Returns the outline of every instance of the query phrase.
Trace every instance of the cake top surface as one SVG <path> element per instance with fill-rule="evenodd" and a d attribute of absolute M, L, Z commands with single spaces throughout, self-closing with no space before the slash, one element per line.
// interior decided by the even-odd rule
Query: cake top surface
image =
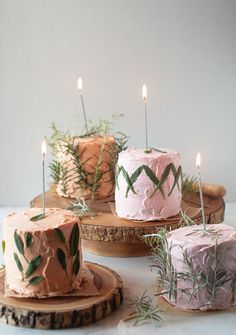
<path fill-rule="evenodd" d="M 88 136 L 83 136 L 85 137 L 75 136 L 73 137 L 74 141 L 79 143 L 79 142 L 81 143 L 86 142 L 84 143 L 90 142 L 92 142 L 90 143 L 98 141 L 101 142 L 105 140 L 105 142 L 112 141 L 112 142 L 114 141 L 114 137 L 111 135 L 92 135 Z"/>
<path fill-rule="evenodd" d="M 217 243 L 225 242 L 229 240 L 236 240 L 236 231 L 231 227 L 227 225 L 222 223 L 223 224 L 207 225 L 207 229 L 208 233 L 204 233 L 204 228 L 203 224 L 190 226 L 179 228 L 171 232 L 168 237 L 168 243 L 172 243 L 172 245 L 180 245 L 186 248 L 191 247 L 196 247 L 202 245 L 209 245 L 207 246 L 215 245 L 217 238 Z"/>
<path fill-rule="evenodd" d="M 4 219 L 3 224 L 8 226 L 9 228 L 16 229 L 22 231 L 44 231 L 48 229 L 53 229 L 65 224 L 67 224 L 75 222 L 79 222 L 78 218 L 74 214 L 73 212 L 68 210 L 56 208 L 46 208 L 46 217 L 37 221 L 31 221 L 31 218 L 35 216 L 43 213 L 43 208 L 30 208 L 17 213 L 13 213 L 9 215 Z"/>
<path fill-rule="evenodd" d="M 152 158 L 150 159 L 155 159 L 162 156 L 167 156 L 175 154 L 180 154 L 175 151 L 171 149 L 162 148 L 160 149 L 152 149 L 152 151 L 147 153 L 145 152 L 145 148 L 130 147 L 125 150 L 119 153 L 119 157 L 132 159 L 136 160 L 143 159 L 143 158 L 147 159 Z"/>

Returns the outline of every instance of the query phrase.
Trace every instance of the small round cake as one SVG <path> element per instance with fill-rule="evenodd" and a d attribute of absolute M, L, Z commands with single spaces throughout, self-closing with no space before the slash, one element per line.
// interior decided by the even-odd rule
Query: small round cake
<path fill-rule="evenodd" d="M 164 250 L 158 255 L 167 255 L 163 258 L 158 256 L 157 268 L 160 269 L 163 265 L 165 269 L 165 273 L 159 271 L 159 278 L 163 285 L 163 290 L 165 299 L 175 306 L 185 309 L 216 310 L 223 309 L 236 305 L 236 231 L 231 227 L 224 224 L 218 224 L 216 225 L 207 225 L 205 231 L 203 225 L 196 225 L 180 228 L 169 233 L 167 239 L 167 243 L 163 243 Z"/>
<path fill-rule="evenodd" d="M 15 213 L 7 216 L 3 223 L 3 238 L 5 242 L 5 250 L 4 254 L 5 266 L 5 283 L 6 295 L 16 294 L 20 297 L 36 297 L 41 298 L 66 294 L 78 289 L 80 284 L 82 267 L 82 258 L 80 232 L 79 222 L 77 217 L 71 211 L 53 208 L 51 209 L 47 208 L 45 218 L 39 219 L 43 209 L 37 208 L 32 209 L 28 209 L 19 213 Z"/>
<path fill-rule="evenodd" d="M 179 214 L 182 197 L 181 190 L 181 177 L 180 154 L 172 150 L 166 149 L 161 150 L 153 149 L 146 153 L 144 148 L 128 148 L 127 150 L 120 152 L 116 169 L 116 187 L 115 192 L 116 212 L 119 217 L 128 219 L 148 221 L 163 219 Z"/>
<path fill-rule="evenodd" d="M 79 199 L 79 198 L 90 199 L 103 199 L 111 196 L 114 192 L 114 171 L 113 173 L 115 162 L 115 140 L 113 136 L 98 136 L 83 137 L 74 137 L 71 139 L 72 143 L 69 143 L 61 141 L 58 146 L 58 162 L 60 165 L 60 175 L 57 187 L 57 193 L 61 196 L 69 197 Z"/>

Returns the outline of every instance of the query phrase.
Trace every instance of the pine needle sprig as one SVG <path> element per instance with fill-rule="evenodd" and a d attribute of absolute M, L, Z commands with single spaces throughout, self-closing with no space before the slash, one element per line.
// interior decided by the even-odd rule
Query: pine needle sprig
<path fill-rule="evenodd" d="M 142 237 L 143 238 L 145 243 L 152 248 L 152 250 L 158 247 L 158 248 L 163 246 L 159 244 L 165 243 L 164 242 L 167 238 L 169 234 L 169 232 L 165 229 L 167 228 L 161 228 L 157 229 L 156 233 L 151 234 L 147 234 Z"/>
<path fill-rule="evenodd" d="M 68 210 L 72 210 L 75 214 L 76 215 L 81 218 L 87 216 L 95 216 L 96 214 L 97 213 L 93 212 L 84 200 L 80 200 L 73 203 L 69 206 L 67 208 Z"/>
<path fill-rule="evenodd" d="M 58 129 L 55 123 L 53 122 L 51 126 L 52 132 L 52 136 L 46 139 L 48 144 L 51 149 L 51 151 L 53 159 L 49 166 L 51 172 L 50 175 L 52 179 L 54 184 L 58 184 L 60 180 L 62 185 L 64 181 L 60 178 L 65 179 L 67 173 L 66 168 L 62 165 L 58 159 L 58 153 L 59 147 L 61 147 L 62 146 L 64 142 L 69 140 L 70 136 L 69 132 L 64 133 Z M 66 189 L 66 185 L 63 185 L 63 188 Z"/>
<path fill-rule="evenodd" d="M 217 231 L 215 227 L 211 226 L 209 227 L 205 228 L 207 229 L 201 228 L 197 228 L 195 229 L 190 233 L 185 236 L 197 235 L 196 234 L 202 235 L 200 236 L 202 237 L 208 236 L 209 237 L 213 240 L 219 239 L 218 238 L 221 234 Z"/>
<path fill-rule="evenodd" d="M 198 188 L 196 187 L 197 183 L 197 177 L 193 176 L 189 176 L 185 174 L 183 174 L 182 181 L 182 195 L 184 199 L 188 194 L 195 193 L 199 192 L 198 191 Z"/>
<path fill-rule="evenodd" d="M 132 300 L 130 300 L 130 305 L 135 307 L 135 311 L 130 314 L 125 320 L 126 321 L 130 320 L 134 320 L 134 325 L 136 325 L 144 321 L 148 320 L 159 323 L 162 319 L 161 315 L 160 314 L 164 312 L 160 309 L 158 305 L 154 305 L 152 300 L 151 297 L 146 294 L 146 290 L 145 290 L 141 297 L 137 296 Z"/>
<path fill-rule="evenodd" d="M 104 119 L 99 119 L 97 123 L 96 124 L 94 123 L 90 120 L 88 122 L 88 130 L 87 132 L 80 135 L 81 138 L 97 135 L 104 136 L 110 133 L 111 131 L 112 125 L 112 121 Z"/>
<path fill-rule="evenodd" d="M 180 217 L 180 219 L 178 223 L 178 228 L 187 226 L 196 225 L 196 222 L 187 215 L 188 208 L 184 211 L 181 209 L 179 213 Z"/>

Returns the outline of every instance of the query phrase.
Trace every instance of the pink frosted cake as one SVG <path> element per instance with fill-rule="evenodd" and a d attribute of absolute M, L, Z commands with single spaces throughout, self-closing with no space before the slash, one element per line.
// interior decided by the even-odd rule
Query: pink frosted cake
<path fill-rule="evenodd" d="M 77 289 L 80 285 L 82 266 L 82 259 L 79 222 L 77 217 L 70 211 L 59 209 L 46 209 L 46 217 L 35 222 L 31 218 L 42 213 L 42 209 L 36 209 L 28 209 L 22 212 L 9 215 L 3 222 L 3 238 L 5 242 L 5 248 L 4 257 L 6 268 L 5 283 L 6 295 L 15 295 L 16 293 L 21 297 L 36 297 L 40 298 L 65 294 Z"/>
<path fill-rule="evenodd" d="M 214 310 L 227 308 L 236 305 L 236 233 L 233 228 L 224 224 L 218 224 L 216 225 L 207 225 L 207 232 L 203 232 L 203 225 L 183 227 L 171 232 L 162 246 L 164 247 L 159 255 L 166 255 L 162 260 L 158 257 L 159 270 L 164 266 L 165 272 L 159 271 L 159 277 L 164 287 L 162 291 L 167 292 L 164 296 L 170 303 L 178 307 L 186 309 Z"/>
<path fill-rule="evenodd" d="M 127 150 L 120 152 L 116 170 L 116 187 L 115 192 L 116 212 L 119 217 L 124 218 L 147 221 L 163 219 L 176 215 L 180 210 L 181 201 L 182 197 L 181 192 L 181 177 L 180 154 L 174 151 L 167 149 L 160 150 L 152 149 L 151 152 L 147 152 L 142 148 L 128 148 Z"/>

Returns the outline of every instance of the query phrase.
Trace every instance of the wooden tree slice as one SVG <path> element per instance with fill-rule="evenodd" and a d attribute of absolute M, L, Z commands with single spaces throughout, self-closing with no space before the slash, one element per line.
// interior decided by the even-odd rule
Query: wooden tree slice
<path fill-rule="evenodd" d="M 121 279 L 117 273 L 107 267 L 95 263 L 85 262 L 95 277 L 95 283 L 101 294 L 100 296 L 86 297 L 56 297 L 44 299 L 20 298 L 12 298 L 4 296 L 4 282 L 5 270 L 0 270 L 0 310 L 1 308 L 0 321 L 5 323 L 21 327 L 44 329 L 57 329 L 61 328 L 78 327 L 92 323 L 102 319 L 109 315 L 119 307 L 123 300 L 123 284 Z"/>
<path fill-rule="evenodd" d="M 83 247 L 88 251 L 99 255 L 120 257 L 141 256 L 150 254 L 150 247 L 146 245 L 142 239 L 142 235 L 154 233 L 157 228 L 165 227 L 170 230 L 177 229 L 180 218 L 179 214 L 166 220 L 152 221 L 133 221 L 119 218 L 112 213 L 108 203 L 96 202 L 90 202 L 89 206 L 99 214 L 94 217 L 85 217 L 81 220 L 82 224 L 81 227 L 83 242 Z M 225 204 L 223 198 L 216 198 L 204 195 L 205 216 L 207 224 L 214 224 L 222 222 L 224 219 Z M 46 193 L 46 201 L 47 207 L 56 207 L 67 208 L 74 200 L 67 198 L 62 198 L 56 194 L 52 189 Z M 185 207 L 200 208 L 199 193 L 192 193 L 184 200 Z M 192 211 L 190 217 L 200 224 L 202 220 L 200 211 L 198 209 L 197 214 Z M 41 207 L 42 203 L 40 195 L 30 202 L 32 207 Z"/>

